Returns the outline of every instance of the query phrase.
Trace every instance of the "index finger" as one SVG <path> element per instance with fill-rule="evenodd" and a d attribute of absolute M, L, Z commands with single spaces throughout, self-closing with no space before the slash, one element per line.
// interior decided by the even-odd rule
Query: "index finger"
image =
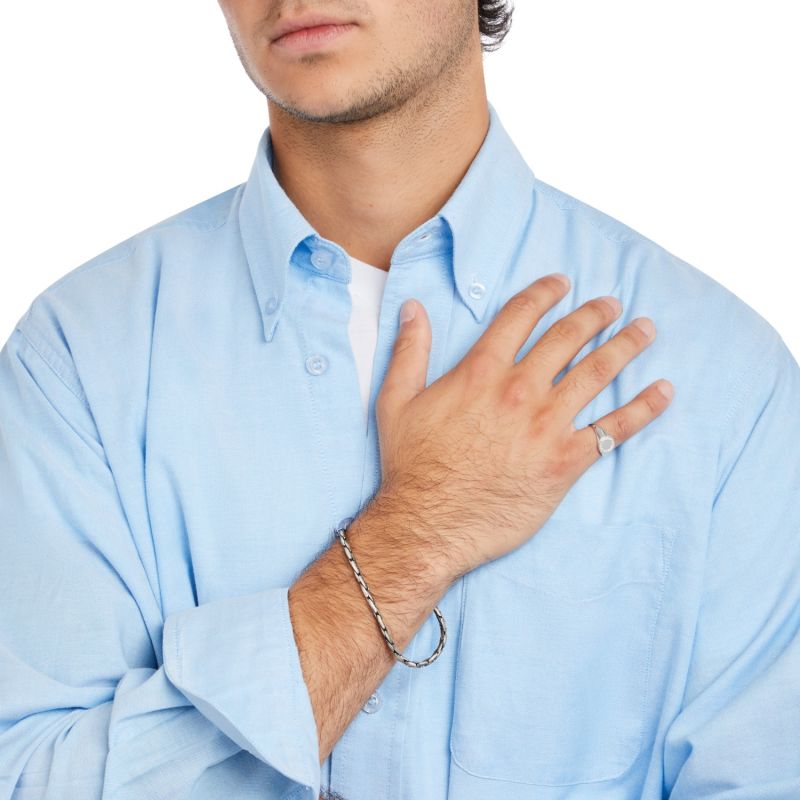
<path fill-rule="evenodd" d="M 506 302 L 486 329 L 476 341 L 471 349 L 472 353 L 481 352 L 502 363 L 512 367 L 520 349 L 545 313 L 566 295 L 570 287 L 569 278 L 562 273 L 551 273 L 538 279 L 515 294 Z"/>

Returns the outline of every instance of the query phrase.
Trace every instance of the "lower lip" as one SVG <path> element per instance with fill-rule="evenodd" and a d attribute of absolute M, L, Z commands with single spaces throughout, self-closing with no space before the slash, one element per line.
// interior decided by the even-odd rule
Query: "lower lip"
<path fill-rule="evenodd" d="M 274 45 L 297 52 L 301 52 L 311 50 L 327 44 L 337 39 L 350 30 L 356 28 L 356 24 L 349 23 L 347 24 L 323 25 L 306 28 L 284 35 L 273 41 Z"/>

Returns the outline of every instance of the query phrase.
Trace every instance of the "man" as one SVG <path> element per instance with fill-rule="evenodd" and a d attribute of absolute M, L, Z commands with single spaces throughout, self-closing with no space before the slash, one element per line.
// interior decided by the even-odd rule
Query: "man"
<path fill-rule="evenodd" d="M 787 798 L 800 796 L 800 454 L 800 367 L 774 328 L 727 289 L 625 226 L 535 178 L 485 97 L 481 38 L 507 31 L 507 9 L 473 0 L 385 0 L 316 4 L 220 0 L 242 64 L 268 100 L 269 118 L 248 181 L 154 225 L 71 271 L 33 300 L 0 355 L 0 798 L 345 798 L 349 800 L 515 800 L 519 798 Z M 404 302 L 416 315 L 399 323 Z"/>

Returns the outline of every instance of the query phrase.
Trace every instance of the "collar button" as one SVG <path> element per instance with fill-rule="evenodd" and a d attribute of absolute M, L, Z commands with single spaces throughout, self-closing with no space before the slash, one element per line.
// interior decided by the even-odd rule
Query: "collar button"
<path fill-rule="evenodd" d="M 266 301 L 264 305 L 264 312 L 267 314 L 271 314 L 275 312 L 278 305 L 278 301 L 276 296 L 272 295 Z"/>
<path fill-rule="evenodd" d="M 329 252 L 322 250 L 317 250 L 311 254 L 311 262 L 315 267 L 323 269 L 331 263 L 332 256 Z"/>
<path fill-rule="evenodd" d="M 469 295 L 474 299 L 480 299 L 484 295 L 485 291 L 485 286 L 481 283 L 477 281 L 473 281 L 469 288 Z"/>

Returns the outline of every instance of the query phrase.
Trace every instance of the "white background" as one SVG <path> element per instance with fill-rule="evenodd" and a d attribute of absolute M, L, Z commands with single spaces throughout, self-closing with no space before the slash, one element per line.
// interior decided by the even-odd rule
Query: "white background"
<path fill-rule="evenodd" d="M 511 32 L 499 50 L 484 57 L 488 95 L 537 177 L 616 217 L 721 282 L 759 312 L 778 330 L 797 357 L 800 352 L 800 316 L 797 312 L 800 157 L 798 110 L 800 55 L 790 1 L 676 0 L 668 2 L 574 0 L 551 3 L 518 0 Z M 268 121 L 266 102 L 239 65 L 220 8 L 211 0 L 141 0 L 132 4 L 106 0 L 41 1 L 5 4 L 0 19 L 0 69 L 5 123 L 0 128 L 0 153 L 3 256 L 0 271 L 0 341 L 5 341 L 35 295 L 69 270 L 149 225 L 246 180 L 259 138 Z M 658 325 L 658 308 L 649 313 Z"/>

